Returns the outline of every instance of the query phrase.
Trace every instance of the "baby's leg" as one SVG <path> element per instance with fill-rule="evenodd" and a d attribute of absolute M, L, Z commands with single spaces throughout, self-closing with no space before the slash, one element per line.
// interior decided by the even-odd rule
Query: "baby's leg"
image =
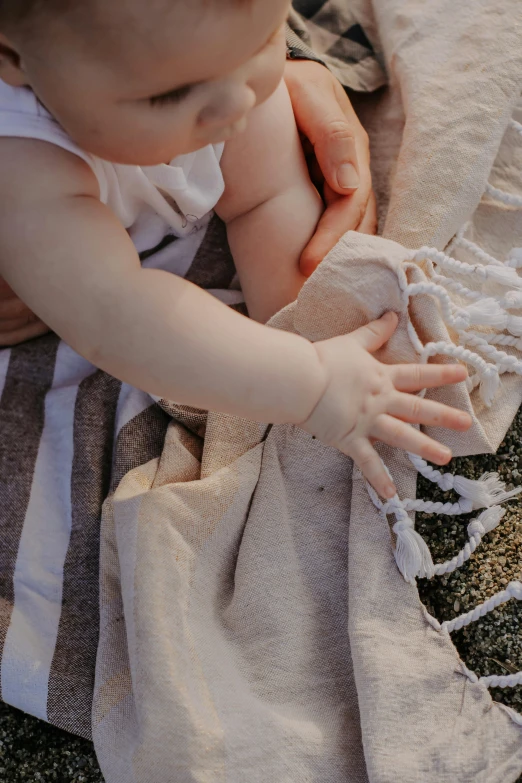
<path fill-rule="evenodd" d="M 271 98 L 252 112 L 247 131 L 227 144 L 223 159 L 226 190 L 217 211 L 227 223 L 229 241 L 251 317 L 264 323 L 280 309 L 295 299 L 305 280 L 299 269 L 299 258 L 313 234 L 323 210 L 323 203 L 309 176 L 286 87 L 283 82 Z"/>

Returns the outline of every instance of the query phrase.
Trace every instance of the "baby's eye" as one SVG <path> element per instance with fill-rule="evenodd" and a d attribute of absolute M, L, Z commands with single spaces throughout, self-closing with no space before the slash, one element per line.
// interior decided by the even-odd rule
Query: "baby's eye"
<path fill-rule="evenodd" d="M 187 85 L 150 98 L 149 99 L 149 103 L 154 106 L 169 104 L 177 104 L 184 100 L 192 90 L 192 85 Z"/>

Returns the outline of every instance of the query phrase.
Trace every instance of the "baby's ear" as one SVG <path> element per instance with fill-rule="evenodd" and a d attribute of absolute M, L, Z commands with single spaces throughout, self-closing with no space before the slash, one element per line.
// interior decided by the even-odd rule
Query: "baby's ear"
<path fill-rule="evenodd" d="M 27 86 L 28 82 L 24 70 L 21 58 L 17 50 L 8 38 L 4 34 L 0 33 L 0 79 L 9 85 L 15 87 Z"/>

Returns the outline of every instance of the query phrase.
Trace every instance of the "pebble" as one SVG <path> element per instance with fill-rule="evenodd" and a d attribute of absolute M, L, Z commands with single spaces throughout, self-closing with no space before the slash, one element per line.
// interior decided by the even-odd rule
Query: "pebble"
<path fill-rule="evenodd" d="M 469 561 L 456 571 L 441 578 L 418 581 L 421 599 L 431 613 L 442 622 L 472 609 L 506 587 L 508 583 L 522 577 L 522 495 L 505 504 L 506 513 L 498 528 L 487 534 Z M 468 667 L 480 676 L 508 674 L 502 663 L 522 671 L 522 602 L 513 600 L 501 606 L 478 621 L 453 634 L 452 638 L 460 655 Z M 478 478 L 485 472 L 498 471 L 502 480 L 512 486 L 522 486 L 522 472 L 517 468 L 522 458 L 522 409 L 517 415 L 497 455 L 484 455 L 454 459 L 448 469 L 469 478 Z M 477 512 L 468 515 L 456 518 L 440 517 L 437 525 L 432 515 L 417 514 L 417 529 L 428 543 L 435 562 L 440 562 L 452 558 L 467 542 L 466 526 Z M 491 689 L 492 698 L 522 713 L 522 685 L 513 688 Z M 418 485 L 418 497 L 428 500 L 456 500 L 453 492 L 444 493 L 436 486 L 420 477 Z"/>

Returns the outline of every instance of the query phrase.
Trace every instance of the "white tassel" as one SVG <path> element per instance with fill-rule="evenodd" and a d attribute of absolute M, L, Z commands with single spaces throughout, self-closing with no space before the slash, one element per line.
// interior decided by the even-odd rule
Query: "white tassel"
<path fill-rule="evenodd" d="M 468 541 L 460 552 L 449 561 L 435 565 L 434 570 L 436 576 L 441 576 L 453 572 L 459 568 L 470 559 L 484 536 L 491 530 L 498 526 L 500 521 L 505 514 L 505 510 L 497 506 L 486 510 L 477 518 L 470 522 L 467 529 L 469 537 Z"/>
<path fill-rule="evenodd" d="M 485 406 L 490 407 L 497 392 L 501 384 L 499 370 L 494 366 L 489 364 L 479 373 L 480 381 L 480 394 Z"/>
<path fill-rule="evenodd" d="M 522 487 L 516 488 L 510 491 L 506 491 L 504 482 L 499 479 L 499 473 L 486 473 L 477 480 L 472 480 L 458 475 L 454 477 L 454 489 L 460 495 L 471 500 L 473 504 L 473 509 L 488 508 L 500 504 L 517 495 L 522 491 Z"/>
<path fill-rule="evenodd" d="M 485 369 L 479 373 L 480 381 L 479 392 L 484 404 L 488 407 L 490 407 L 501 385 L 499 369 L 492 365 L 488 365 Z"/>
<path fill-rule="evenodd" d="M 397 494 L 385 504 L 381 500 L 373 487 L 367 482 L 365 483 L 372 502 L 385 519 L 387 514 L 394 514 L 397 520 L 393 528 L 396 538 L 395 559 L 399 570 L 407 582 L 415 585 L 415 577 L 421 577 L 432 578 L 434 574 L 434 566 L 431 554 L 424 540 L 414 529 L 414 525 Z M 386 465 L 380 460 L 388 476 L 391 477 Z"/>
<path fill-rule="evenodd" d="M 504 516 L 505 516 L 506 510 L 499 506 L 494 506 L 484 511 L 475 519 L 470 522 L 467 529 L 470 538 L 477 535 L 481 538 L 496 528 Z"/>
<path fill-rule="evenodd" d="M 468 317 L 468 325 L 477 325 L 490 326 L 499 329 L 504 329 L 507 325 L 509 316 L 502 308 L 495 299 L 488 297 L 467 306 L 464 310 Z"/>
<path fill-rule="evenodd" d="M 512 309 L 517 309 L 522 308 L 522 292 L 513 291 L 509 291 L 504 294 L 504 307 Z"/>
<path fill-rule="evenodd" d="M 507 323 L 507 327 L 499 327 L 502 328 L 506 328 L 513 335 L 518 337 L 522 336 L 522 318 L 515 316 L 508 316 Z"/>
<path fill-rule="evenodd" d="M 507 265 L 516 269 L 522 267 L 522 247 L 512 248 L 507 258 Z"/>
<path fill-rule="evenodd" d="M 522 286 L 522 278 L 518 276 L 517 272 L 514 268 L 505 266 L 501 267 L 499 266 L 489 265 L 483 268 L 486 269 L 487 279 L 502 285 L 520 289 Z"/>
<path fill-rule="evenodd" d="M 416 577 L 425 578 L 432 578 L 434 574 L 434 566 L 431 554 L 426 543 L 414 528 L 413 524 L 405 512 L 393 527 L 396 537 L 395 560 L 400 571 L 407 582 L 414 584 Z M 399 516 L 398 510 L 395 515 Z"/>

